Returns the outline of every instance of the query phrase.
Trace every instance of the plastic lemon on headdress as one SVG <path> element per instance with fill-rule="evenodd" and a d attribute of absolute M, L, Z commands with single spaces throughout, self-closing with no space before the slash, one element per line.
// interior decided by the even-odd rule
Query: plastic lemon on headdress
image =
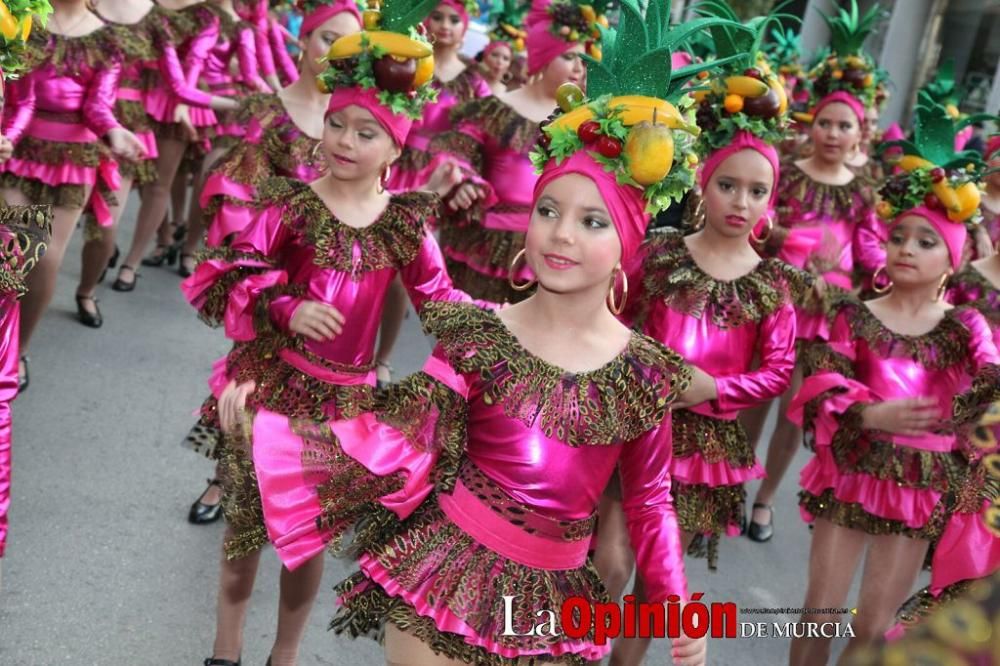
<path fill-rule="evenodd" d="M 53 9 L 47 0 L 0 0 L 0 73 L 6 76 L 13 76 L 25 68 L 25 43 L 30 37 L 33 24 L 36 19 L 44 26 Z"/>

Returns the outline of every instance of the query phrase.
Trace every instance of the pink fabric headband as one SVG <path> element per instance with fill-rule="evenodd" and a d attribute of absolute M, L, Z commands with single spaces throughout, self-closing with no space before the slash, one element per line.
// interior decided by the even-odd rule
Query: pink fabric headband
<path fill-rule="evenodd" d="M 533 203 L 537 201 L 546 186 L 556 178 L 573 173 L 585 176 L 594 182 L 598 189 L 612 219 L 622 245 L 622 255 L 621 260 L 623 264 L 635 254 L 644 238 L 650 215 L 645 212 L 646 203 L 641 190 L 632 186 L 618 184 L 615 174 L 606 170 L 585 150 L 580 150 L 558 164 L 553 159 L 547 163 L 534 188 Z"/>
<path fill-rule="evenodd" d="M 470 21 L 470 17 L 464 3 L 459 0 L 443 0 L 438 4 L 438 8 L 445 6 L 452 8 L 458 13 L 462 21 L 464 28 L 467 29 Z"/>
<path fill-rule="evenodd" d="M 773 208 L 777 196 L 780 173 L 779 157 L 775 148 L 749 132 L 741 130 L 736 133 L 729 144 L 712 152 L 704 162 L 699 175 L 699 183 L 703 193 L 707 188 L 711 176 L 723 161 L 732 155 L 743 150 L 755 150 L 766 158 L 772 167 L 774 179 L 771 189 L 768 207 Z"/>
<path fill-rule="evenodd" d="M 860 126 L 863 126 L 865 119 L 865 108 L 861 101 L 853 95 L 844 91 L 837 91 L 823 97 L 815 106 L 812 113 L 814 118 L 818 117 L 823 108 L 832 103 L 838 102 L 849 106 L 857 117 Z"/>
<path fill-rule="evenodd" d="M 533 0 L 531 8 L 525 20 L 525 26 L 527 34 L 526 45 L 528 68 L 527 72 L 529 76 L 537 74 L 555 59 L 575 46 L 575 42 L 571 42 L 551 33 L 553 23 L 547 11 L 549 4 L 548 0 Z"/>
<path fill-rule="evenodd" d="M 363 89 L 355 86 L 344 88 L 337 88 L 331 95 L 326 114 L 327 116 L 348 106 L 355 105 L 368 110 L 389 134 L 401 149 L 404 145 L 413 121 L 404 114 L 396 114 L 379 102 L 377 89 L 373 88 Z"/>
<path fill-rule="evenodd" d="M 911 215 L 922 217 L 932 225 L 947 245 L 953 270 L 957 271 L 960 266 L 966 240 L 967 232 L 964 224 L 952 221 L 941 213 L 921 205 L 902 212 L 893 221 L 892 227 L 905 217 Z"/>
<path fill-rule="evenodd" d="M 483 57 L 489 55 L 490 53 L 498 48 L 505 47 L 511 51 L 512 56 L 514 52 L 513 46 L 509 42 L 502 40 L 494 40 L 489 42 L 483 50 Z"/>
<path fill-rule="evenodd" d="M 301 35 L 307 35 L 334 16 L 340 13 L 345 12 L 350 14 L 358 20 L 359 26 L 361 23 L 361 15 L 354 0 L 337 0 L 330 4 L 319 7 L 312 11 L 306 14 L 303 18 L 300 30 Z"/>

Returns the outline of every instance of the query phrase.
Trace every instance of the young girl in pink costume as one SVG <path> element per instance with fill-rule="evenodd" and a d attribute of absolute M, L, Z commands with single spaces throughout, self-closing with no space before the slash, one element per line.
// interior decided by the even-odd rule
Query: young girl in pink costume
<path fill-rule="evenodd" d="M 502 93 L 515 85 L 508 86 L 512 81 L 512 67 L 515 57 L 524 58 L 526 33 L 522 27 L 525 15 L 529 7 L 514 0 L 498 0 L 491 9 L 489 17 L 493 27 L 489 34 L 490 41 L 477 58 L 479 62 L 479 69 L 494 95 Z"/>
<path fill-rule="evenodd" d="M 202 204 L 211 221 L 206 241 L 210 247 L 223 246 L 236 234 L 244 230 L 253 218 L 258 191 L 257 186 L 276 175 L 308 183 L 320 177 L 325 169 L 325 158 L 320 154 L 325 112 L 329 102 L 329 94 L 322 93 L 317 86 L 318 76 L 327 66 L 320 62 L 336 38 L 361 30 L 361 19 L 353 0 L 339 0 L 332 2 L 312 2 L 301 5 L 306 10 L 302 25 L 304 48 L 301 76 L 293 84 L 274 95 L 252 95 L 244 100 L 241 113 L 247 128 L 244 141 L 231 148 L 208 178 L 202 194 Z M 218 479 L 211 479 L 208 486 L 189 511 L 189 521 L 196 524 L 210 523 L 221 517 L 220 499 L 221 495 Z M 217 433 L 196 427 L 190 439 L 194 449 L 213 455 L 215 444 L 206 446 L 200 440 L 215 441 Z M 389 356 L 380 339 L 379 359 Z M 402 303 L 406 308 L 406 294 L 403 290 Z"/>
<path fill-rule="evenodd" d="M 583 84 L 584 70 L 580 57 L 590 33 L 573 40 L 559 34 L 561 22 L 580 9 L 577 5 L 562 1 L 552 4 L 545 0 L 535 0 L 526 20 L 528 64 L 531 83 L 514 91 L 469 102 L 455 108 L 451 118 L 455 130 L 432 142 L 431 151 L 444 153 L 461 163 L 467 180 L 456 191 L 448 202 L 453 212 L 441 220 L 441 246 L 447 260 L 449 273 L 457 286 L 475 297 L 499 303 L 520 301 L 527 294 L 511 288 L 507 282 L 510 264 L 523 247 L 523 237 L 530 214 L 530 193 L 536 178 L 529 157 L 529 152 L 539 136 L 539 127 L 556 106 L 556 90 L 565 82 Z M 527 279 L 527 267 L 516 267 L 515 276 L 520 281 Z"/>
<path fill-rule="evenodd" d="M 976 458 L 965 429 L 975 424 L 988 405 L 999 397 L 1000 359 L 984 317 L 972 308 L 954 308 L 943 299 L 946 279 L 959 268 L 966 236 L 963 222 L 923 203 L 940 168 L 946 186 L 958 188 L 969 176 L 963 160 L 943 162 L 953 172 L 934 164 L 897 176 L 903 187 L 885 187 L 882 191 L 890 217 L 885 272 L 891 288 L 886 296 L 862 303 L 846 296 L 831 327 L 828 343 L 814 347 L 808 364 L 812 371 L 790 407 L 789 419 L 806 426 L 815 455 L 802 471 L 800 503 L 804 519 L 814 523 L 805 608 L 833 608 L 845 606 L 848 590 L 862 556 L 866 559 L 849 652 L 878 639 L 892 624 L 896 611 L 910 593 L 932 540 L 939 571 L 953 573 L 967 564 L 948 555 L 955 542 L 954 529 L 962 533 L 969 524 L 965 507 L 956 511 L 953 495 L 967 493 Z M 797 638 L 792 641 L 790 663 L 794 666 L 826 663 L 831 643 L 825 638 Z M 918 135 L 916 142 L 924 157 L 946 155 Z M 917 109 L 921 124 L 934 112 L 947 119 L 943 107 Z M 838 621 L 836 617 L 809 615 L 803 621 Z"/>
<path fill-rule="evenodd" d="M 144 43 L 152 50 L 153 59 L 144 60 L 136 75 L 141 84 L 141 98 L 149 125 L 156 140 L 156 156 L 152 163 L 156 177 L 141 187 L 141 202 L 131 246 L 122 261 L 113 289 L 122 292 L 132 291 L 135 286 L 136 270 L 150 241 L 163 220 L 172 185 L 181 160 L 188 148 L 194 133 L 215 124 L 214 110 L 224 111 L 237 109 L 239 103 L 231 97 L 215 95 L 199 89 L 199 77 L 189 75 L 189 69 L 206 57 L 212 41 L 211 27 L 218 19 L 204 2 L 186 0 L 157 3 L 110 3 L 106 0 L 100 7 L 108 19 L 122 24 L 133 20 L 131 13 L 147 8 L 139 22 L 122 29 L 136 29 L 147 38 Z M 159 253 L 143 265 L 159 265 L 167 255 Z M 127 100 L 119 100 L 119 105 L 134 106 L 134 92 L 127 91 Z M 129 14 L 120 14 L 127 7 Z"/>
<path fill-rule="evenodd" d="M 411 94 L 363 86 L 373 79 L 371 57 L 356 66 L 339 63 L 322 76 L 332 91 L 326 114 L 321 149 L 327 163 L 326 175 L 310 183 L 274 177 L 259 188 L 259 215 L 225 247 L 214 249 L 182 288 L 206 320 L 225 325 L 227 336 L 239 344 L 216 367 L 209 384 L 217 397 L 229 380 L 257 382 L 253 404 L 287 416 L 321 418 L 352 417 L 372 409 L 375 378 L 373 357 L 380 312 L 389 284 L 399 274 L 418 312 L 432 299 L 469 300 L 450 286 L 437 245 L 425 228 L 425 220 L 437 214 L 438 198 L 426 192 L 391 195 L 384 190 L 386 170 L 400 153 L 413 118 L 418 116 L 428 91 L 420 87 Z M 219 456 L 223 472 L 223 504 L 228 524 L 220 585 L 215 654 L 206 664 L 232 664 L 240 655 L 243 622 L 260 555 L 268 537 L 261 515 L 261 502 L 250 456 L 243 450 L 226 446 Z M 272 652 L 275 665 L 295 664 L 298 646 L 322 573 L 322 561 L 314 550 L 294 571 L 283 570 L 277 635 Z M 409 28 L 398 23 L 409 5 L 394 1 L 383 6 L 382 17 L 390 28 Z M 204 405 L 202 422 L 210 427 L 219 425 L 214 398 Z M 341 335 L 344 319 L 352 320 L 352 334 Z M 415 48 L 431 51 L 426 42 L 413 42 Z"/>
<path fill-rule="evenodd" d="M 53 229 L 48 251 L 28 278 L 29 293 L 22 299 L 21 335 L 22 357 L 20 377 L 27 377 L 26 355 L 32 334 L 54 293 L 59 268 L 72 232 L 85 207 L 90 207 L 100 226 L 112 225 L 111 194 L 117 189 L 120 177 L 113 154 L 125 160 L 141 159 L 145 151 L 142 142 L 116 120 L 113 109 L 122 65 L 122 54 L 115 41 L 115 32 L 88 9 L 84 0 L 58 0 L 46 29 L 36 29 L 26 45 L 25 63 L 29 72 L 8 86 L 9 110 L 5 116 L 3 133 L 15 146 L 13 157 L 2 165 L 0 196 L 10 205 L 49 204 L 53 205 Z"/>
<path fill-rule="evenodd" d="M 270 16 L 269 0 L 251 1 L 245 4 L 244 17 L 254 26 L 254 37 L 259 66 L 262 76 L 275 91 L 283 87 L 282 80 L 286 85 L 293 83 L 298 77 L 299 71 L 288 52 L 285 32 L 280 23 Z"/>
<path fill-rule="evenodd" d="M 688 374 L 679 357 L 648 337 L 625 328 L 612 313 L 623 306 L 622 266 L 636 254 L 650 217 L 646 210 L 691 175 L 682 152 L 670 167 L 684 172 L 655 182 L 646 190 L 618 182 L 632 172 L 619 160 L 608 170 L 575 133 L 560 133 L 538 152 L 536 163 L 545 164 L 532 196 L 532 214 L 522 253 L 539 288 L 531 298 L 493 314 L 469 304 L 430 303 L 424 310 L 425 326 L 438 342 L 423 371 L 390 390 L 377 414 L 313 424 L 260 411 L 248 425 L 268 529 L 286 563 L 295 563 L 301 549 L 316 549 L 317 527 L 334 529 L 334 544 L 359 519 L 346 511 L 342 496 L 312 489 L 378 487 L 383 494 L 363 515 L 353 535 L 363 550 L 360 572 L 338 586 L 344 606 L 332 626 L 353 636 L 385 632 L 385 660 L 391 664 L 457 664 L 586 663 L 607 653 L 592 637 L 540 636 L 524 631 L 539 609 L 555 608 L 576 595 L 592 603 L 607 597 L 587 554 L 600 494 L 619 465 L 629 530 L 653 602 L 687 599 L 680 541 L 670 499 L 670 406 L 687 385 Z M 600 96 L 590 110 L 609 124 L 608 140 L 625 141 L 631 131 Z M 675 664 L 704 664 L 704 641 L 679 638 L 674 643 Z M 640 94 L 646 91 L 635 78 L 619 73 L 602 81 Z M 625 1 L 637 18 L 618 37 L 633 46 L 646 36 L 630 33 L 643 24 L 638 8 Z M 512 624 L 518 636 L 504 635 L 504 595 L 513 599 Z M 226 394 L 220 407 L 231 423 L 241 388 Z M 310 452 L 322 450 L 330 453 L 320 461 Z M 669 81 L 669 71 L 657 73 L 657 81 Z M 358 445 L 359 433 L 370 443 Z"/>
<path fill-rule="evenodd" d="M 260 75 L 256 57 L 253 26 L 240 19 L 234 8 L 233 0 L 210 0 L 204 5 L 213 12 L 216 20 L 202 31 L 191 46 L 185 61 L 189 81 L 201 79 L 210 92 L 217 95 L 242 97 L 254 92 L 270 93 L 274 92 Z M 188 212 L 187 233 L 181 252 L 180 273 L 186 277 L 194 266 L 194 253 L 201 241 L 204 231 L 204 221 L 198 198 L 208 174 L 225 151 L 242 140 L 245 130 L 236 111 L 215 112 L 215 123 L 205 130 L 204 137 L 209 148 L 193 186 L 194 195 Z M 198 60 L 193 56 L 201 50 L 195 50 L 198 45 L 208 46 L 207 52 Z M 190 109 L 192 125 L 199 126 L 193 119 L 200 109 Z"/>
<path fill-rule="evenodd" d="M 811 272 L 816 279 L 814 290 L 801 296 L 796 303 L 797 335 L 806 347 L 811 340 L 825 340 L 829 329 L 829 305 L 837 294 L 849 292 L 874 273 L 883 258 L 881 229 L 874 211 L 874 196 L 869 184 L 848 166 L 848 159 L 859 147 L 866 108 L 873 103 L 877 91 L 872 60 L 859 49 L 864 37 L 872 28 L 878 12 L 877 4 L 859 21 L 852 21 L 844 9 L 836 18 L 826 18 L 832 25 L 833 54 L 810 73 L 813 97 L 810 136 L 814 150 L 809 157 L 785 164 L 778 187 L 775 225 L 769 234 L 765 233 L 761 245 L 762 253 Z M 765 467 L 766 473 L 755 498 L 748 536 L 755 541 L 768 541 L 773 534 L 773 511 L 771 503 L 781 481 L 801 443 L 801 431 L 784 417 L 792 396 L 801 383 L 801 368 L 796 368 L 791 389 L 780 399 L 778 423 L 769 442 Z M 758 439 L 769 405 L 746 413 L 746 423 L 752 442 Z M 834 71 L 845 71 L 839 79 Z"/>

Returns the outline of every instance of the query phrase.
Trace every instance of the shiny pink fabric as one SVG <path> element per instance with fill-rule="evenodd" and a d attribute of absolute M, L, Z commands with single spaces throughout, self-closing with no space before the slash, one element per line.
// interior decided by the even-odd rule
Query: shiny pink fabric
<path fill-rule="evenodd" d="M 363 89 L 358 87 L 337 88 L 331 95 L 326 114 L 331 114 L 351 105 L 358 106 L 370 112 L 384 129 L 388 132 L 398 147 L 404 146 L 413 121 L 404 114 L 396 114 L 378 101 L 378 90 L 374 88 Z"/>
<path fill-rule="evenodd" d="M 529 75 L 537 74 L 556 58 L 571 49 L 576 44 L 552 33 L 553 22 L 547 10 L 550 4 L 550 0 L 532 0 L 531 7 L 525 20 L 525 25 L 527 36 L 525 40 Z"/>
<path fill-rule="evenodd" d="M 469 96 L 461 98 L 456 96 L 454 88 L 448 84 L 444 84 L 436 78 L 432 79 L 430 85 L 439 92 L 436 100 L 425 105 L 421 119 L 414 122 L 407 138 L 407 146 L 416 150 L 426 151 L 431 140 L 435 137 L 454 128 L 449 115 L 457 106 L 473 99 L 491 96 L 492 92 L 485 80 L 477 73 L 468 70 L 459 76 L 468 77 Z M 465 86 L 460 87 L 464 92 Z"/>
<path fill-rule="evenodd" d="M 361 15 L 354 0 L 336 0 L 327 5 L 320 6 L 304 15 L 300 29 L 300 34 L 304 36 L 307 35 L 324 23 L 338 14 L 344 12 L 349 13 L 357 19 L 360 25 L 362 20 Z"/>
<path fill-rule="evenodd" d="M 865 108 L 861 101 L 853 95 L 844 91 L 837 91 L 827 95 L 818 101 L 813 109 L 812 114 L 814 118 L 818 117 L 822 109 L 826 106 L 832 103 L 841 103 L 847 105 L 857 117 L 859 125 L 863 125 L 865 121 Z"/>
<path fill-rule="evenodd" d="M 546 164 L 542 173 L 535 184 L 533 199 L 537 201 L 546 186 L 554 180 L 568 174 L 577 174 L 587 177 L 596 185 L 614 224 L 622 246 L 621 260 L 623 264 L 635 254 L 643 240 L 650 218 L 645 210 L 646 202 L 641 189 L 628 185 L 620 185 L 617 181 L 615 173 L 608 171 L 592 157 L 588 150 L 580 150 L 560 162 L 553 160 Z"/>
<path fill-rule="evenodd" d="M 705 192 L 712 175 L 722 162 L 730 156 L 743 150 L 754 150 L 766 158 L 773 169 L 773 182 L 768 204 L 769 209 L 773 208 L 777 197 L 780 174 L 779 156 L 774 146 L 763 141 L 749 132 L 741 130 L 736 132 L 730 144 L 714 151 L 707 157 L 699 173 L 699 186 Z"/>
<path fill-rule="evenodd" d="M 988 577 L 1000 569 L 1000 538 L 993 534 L 987 526 L 984 515 L 991 502 L 984 499 L 980 513 L 958 514 L 951 517 L 936 546 L 932 561 L 930 591 L 936 595 L 947 586 L 963 580 L 973 580 Z"/>
<path fill-rule="evenodd" d="M 948 248 L 953 270 L 957 271 L 962 263 L 962 256 L 967 234 L 965 224 L 953 222 L 945 215 L 921 205 L 910 209 L 898 215 L 894 220 L 894 224 L 898 223 L 904 216 L 913 215 L 926 219 L 935 229 L 944 241 Z"/>
<path fill-rule="evenodd" d="M 18 394 L 19 333 L 20 307 L 13 293 L 0 294 L 0 559 L 4 556 L 7 539 L 12 467 L 11 460 L 11 432 L 12 424 L 10 404 Z"/>
<path fill-rule="evenodd" d="M 270 88 L 260 75 L 253 29 L 248 25 L 237 25 L 233 34 L 224 34 L 218 21 L 213 24 L 209 24 L 194 40 L 185 59 L 185 67 L 188 85 L 196 86 L 200 78 L 216 95 L 235 95 L 240 93 L 239 83 L 247 89 L 265 92 L 272 92 Z M 209 46 L 203 58 L 197 57 L 202 53 L 205 46 Z"/>
<path fill-rule="evenodd" d="M 846 315 L 838 314 L 830 333 L 830 347 L 853 363 L 854 377 L 848 378 L 834 372 L 823 372 L 807 377 L 789 408 L 788 419 L 803 425 L 805 405 L 830 389 L 838 392 L 822 402 L 814 421 L 816 455 L 801 472 L 800 482 L 803 488 L 815 496 L 832 489 L 835 497 L 842 502 L 859 503 L 868 513 L 888 519 L 902 521 L 914 529 L 925 525 L 941 495 L 932 489 L 918 489 L 900 486 L 894 479 L 881 479 L 865 474 L 840 472 L 833 456 L 831 445 L 839 426 L 839 418 L 852 405 L 858 403 L 875 403 L 895 399 L 929 397 L 936 399 L 942 414 L 951 414 L 953 398 L 968 389 L 975 373 L 986 365 L 1000 363 L 1000 358 L 985 319 L 972 309 L 954 313 L 970 333 L 968 358 L 961 363 L 942 368 L 927 368 L 917 359 L 904 353 L 883 355 L 882 348 L 854 335 Z M 928 434 L 913 436 L 880 433 L 879 438 L 901 447 L 938 452 L 955 450 L 961 446 L 955 434 Z M 803 511 L 803 517 L 809 521 L 812 517 Z"/>

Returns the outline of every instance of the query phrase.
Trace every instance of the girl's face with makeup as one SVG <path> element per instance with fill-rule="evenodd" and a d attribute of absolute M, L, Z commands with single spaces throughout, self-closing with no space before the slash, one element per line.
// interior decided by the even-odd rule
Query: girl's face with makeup
<path fill-rule="evenodd" d="M 767 208 L 774 184 L 774 171 L 769 161 L 756 150 L 747 149 L 731 154 L 713 171 L 703 195 L 706 225 L 714 232 L 725 237 L 748 236 L 758 221 L 767 215 Z"/>

